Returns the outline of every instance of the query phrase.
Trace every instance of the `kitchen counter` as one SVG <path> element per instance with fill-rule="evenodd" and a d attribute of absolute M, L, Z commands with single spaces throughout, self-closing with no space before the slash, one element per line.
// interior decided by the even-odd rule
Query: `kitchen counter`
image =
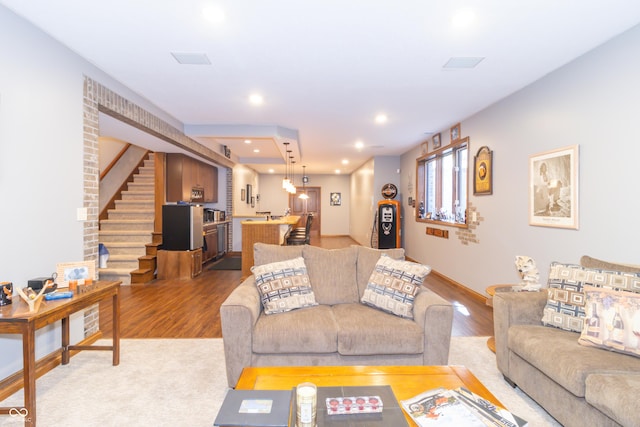
<path fill-rule="evenodd" d="M 283 245 L 286 234 L 290 229 L 296 226 L 301 220 L 302 216 L 289 215 L 279 219 L 269 220 L 262 219 L 260 220 L 245 220 L 241 221 L 242 229 L 242 276 L 245 277 L 251 274 L 250 268 L 254 265 L 253 250 L 253 245 L 258 242 L 262 243 Z"/>

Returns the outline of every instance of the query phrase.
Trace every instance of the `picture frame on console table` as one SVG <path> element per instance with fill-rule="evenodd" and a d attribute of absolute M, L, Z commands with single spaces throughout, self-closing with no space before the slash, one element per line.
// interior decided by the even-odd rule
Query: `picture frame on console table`
<path fill-rule="evenodd" d="M 95 261 L 78 261 L 76 262 L 58 263 L 56 269 L 57 276 L 55 282 L 58 286 L 58 288 L 65 288 L 69 287 L 69 281 L 75 281 L 81 285 L 85 284 L 85 281 L 93 281 L 95 278 Z"/>
<path fill-rule="evenodd" d="M 579 225 L 578 206 L 579 184 L 579 144 L 569 146 L 532 155 L 529 158 L 529 225 L 573 229 L 578 229 Z"/>

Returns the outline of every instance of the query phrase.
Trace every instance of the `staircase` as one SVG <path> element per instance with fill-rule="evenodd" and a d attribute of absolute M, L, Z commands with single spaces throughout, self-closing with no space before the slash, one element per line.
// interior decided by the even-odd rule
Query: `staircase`
<path fill-rule="evenodd" d="M 106 268 L 99 268 L 100 280 L 120 280 L 124 286 L 133 283 L 144 283 L 154 279 L 156 267 L 155 260 L 155 254 L 158 245 L 153 243 L 154 239 L 153 233 L 154 229 L 155 171 L 153 156 L 151 153 L 134 177 L 133 182 L 127 183 L 127 190 L 121 192 L 121 200 L 115 200 L 115 209 L 108 209 L 108 218 L 100 221 L 99 242 L 105 245 L 109 252 L 109 257 Z"/>

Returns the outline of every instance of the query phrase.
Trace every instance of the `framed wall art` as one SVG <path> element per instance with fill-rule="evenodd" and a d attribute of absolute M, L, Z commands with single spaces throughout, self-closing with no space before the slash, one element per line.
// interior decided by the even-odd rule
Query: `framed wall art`
<path fill-rule="evenodd" d="M 461 138 L 460 123 L 459 123 L 450 128 L 450 136 L 451 142 L 457 141 L 457 140 Z"/>
<path fill-rule="evenodd" d="M 432 136 L 432 143 L 433 149 L 437 149 L 441 147 L 441 135 L 442 134 L 438 133 Z"/>
<path fill-rule="evenodd" d="M 59 263 L 56 267 L 56 272 L 57 276 L 55 281 L 60 288 L 64 288 L 69 287 L 69 281 L 73 280 L 78 281 L 78 284 L 84 284 L 84 281 L 88 279 L 91 280 L 95 279 L 95 261 L 79 261 L 77 262 Z"/>
<path fill-rule="evenodd" d="M 474 159 L 474 195 L 491 195 L 492 193 L 493 182 L 492 169 L 492 151 L 487 146 L 483 146 L 478 151 Z"/>
<path fill-rule="evenodd" d="M 241 201 L 245 201 L 246 195 L 246 191 L 243 187 L 243 189 L 241 189 Z"/>
<path fill-rule="evenodd" d="M 420 151 L 422 156 L 426 155 L 428 151 L 428 142 L 426 141 L 420 144 Z"/>
<path fill-rule="evenodd" d="M 246 184 L 246 203 L 249 204 L 251 203 L 252 193 L 252 185 L 250 184 Z"/>
<path fill-rule="evenodd" d="M 529 156 L 529 225 L 575 229 L 578 229 L 579 163 L 579 145 L 574 145 Z"/>
<path fill-rule="evenodd" d="M 341 206 L 341 193 L 339 192 L 334 192 L 330 193 L 330 206 Z"/>

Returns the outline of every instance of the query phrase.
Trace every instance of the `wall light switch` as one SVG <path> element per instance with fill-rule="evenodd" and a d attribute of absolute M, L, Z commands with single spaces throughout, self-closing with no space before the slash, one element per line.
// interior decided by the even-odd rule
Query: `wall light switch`
<path fill-rule="evenodd" d="M 77 220 L 80 221 L 86 221 L 88 218 L 88 212 L 87 208 L 83 208 L 85 207 L 81 208 L 77 208 Z"/>
<path fill-rule="evenodd" d="M 471 217 L 471 221 L 473 222 L 477 222 L 477 212 L 475 211 L 473 211 Z"/>

